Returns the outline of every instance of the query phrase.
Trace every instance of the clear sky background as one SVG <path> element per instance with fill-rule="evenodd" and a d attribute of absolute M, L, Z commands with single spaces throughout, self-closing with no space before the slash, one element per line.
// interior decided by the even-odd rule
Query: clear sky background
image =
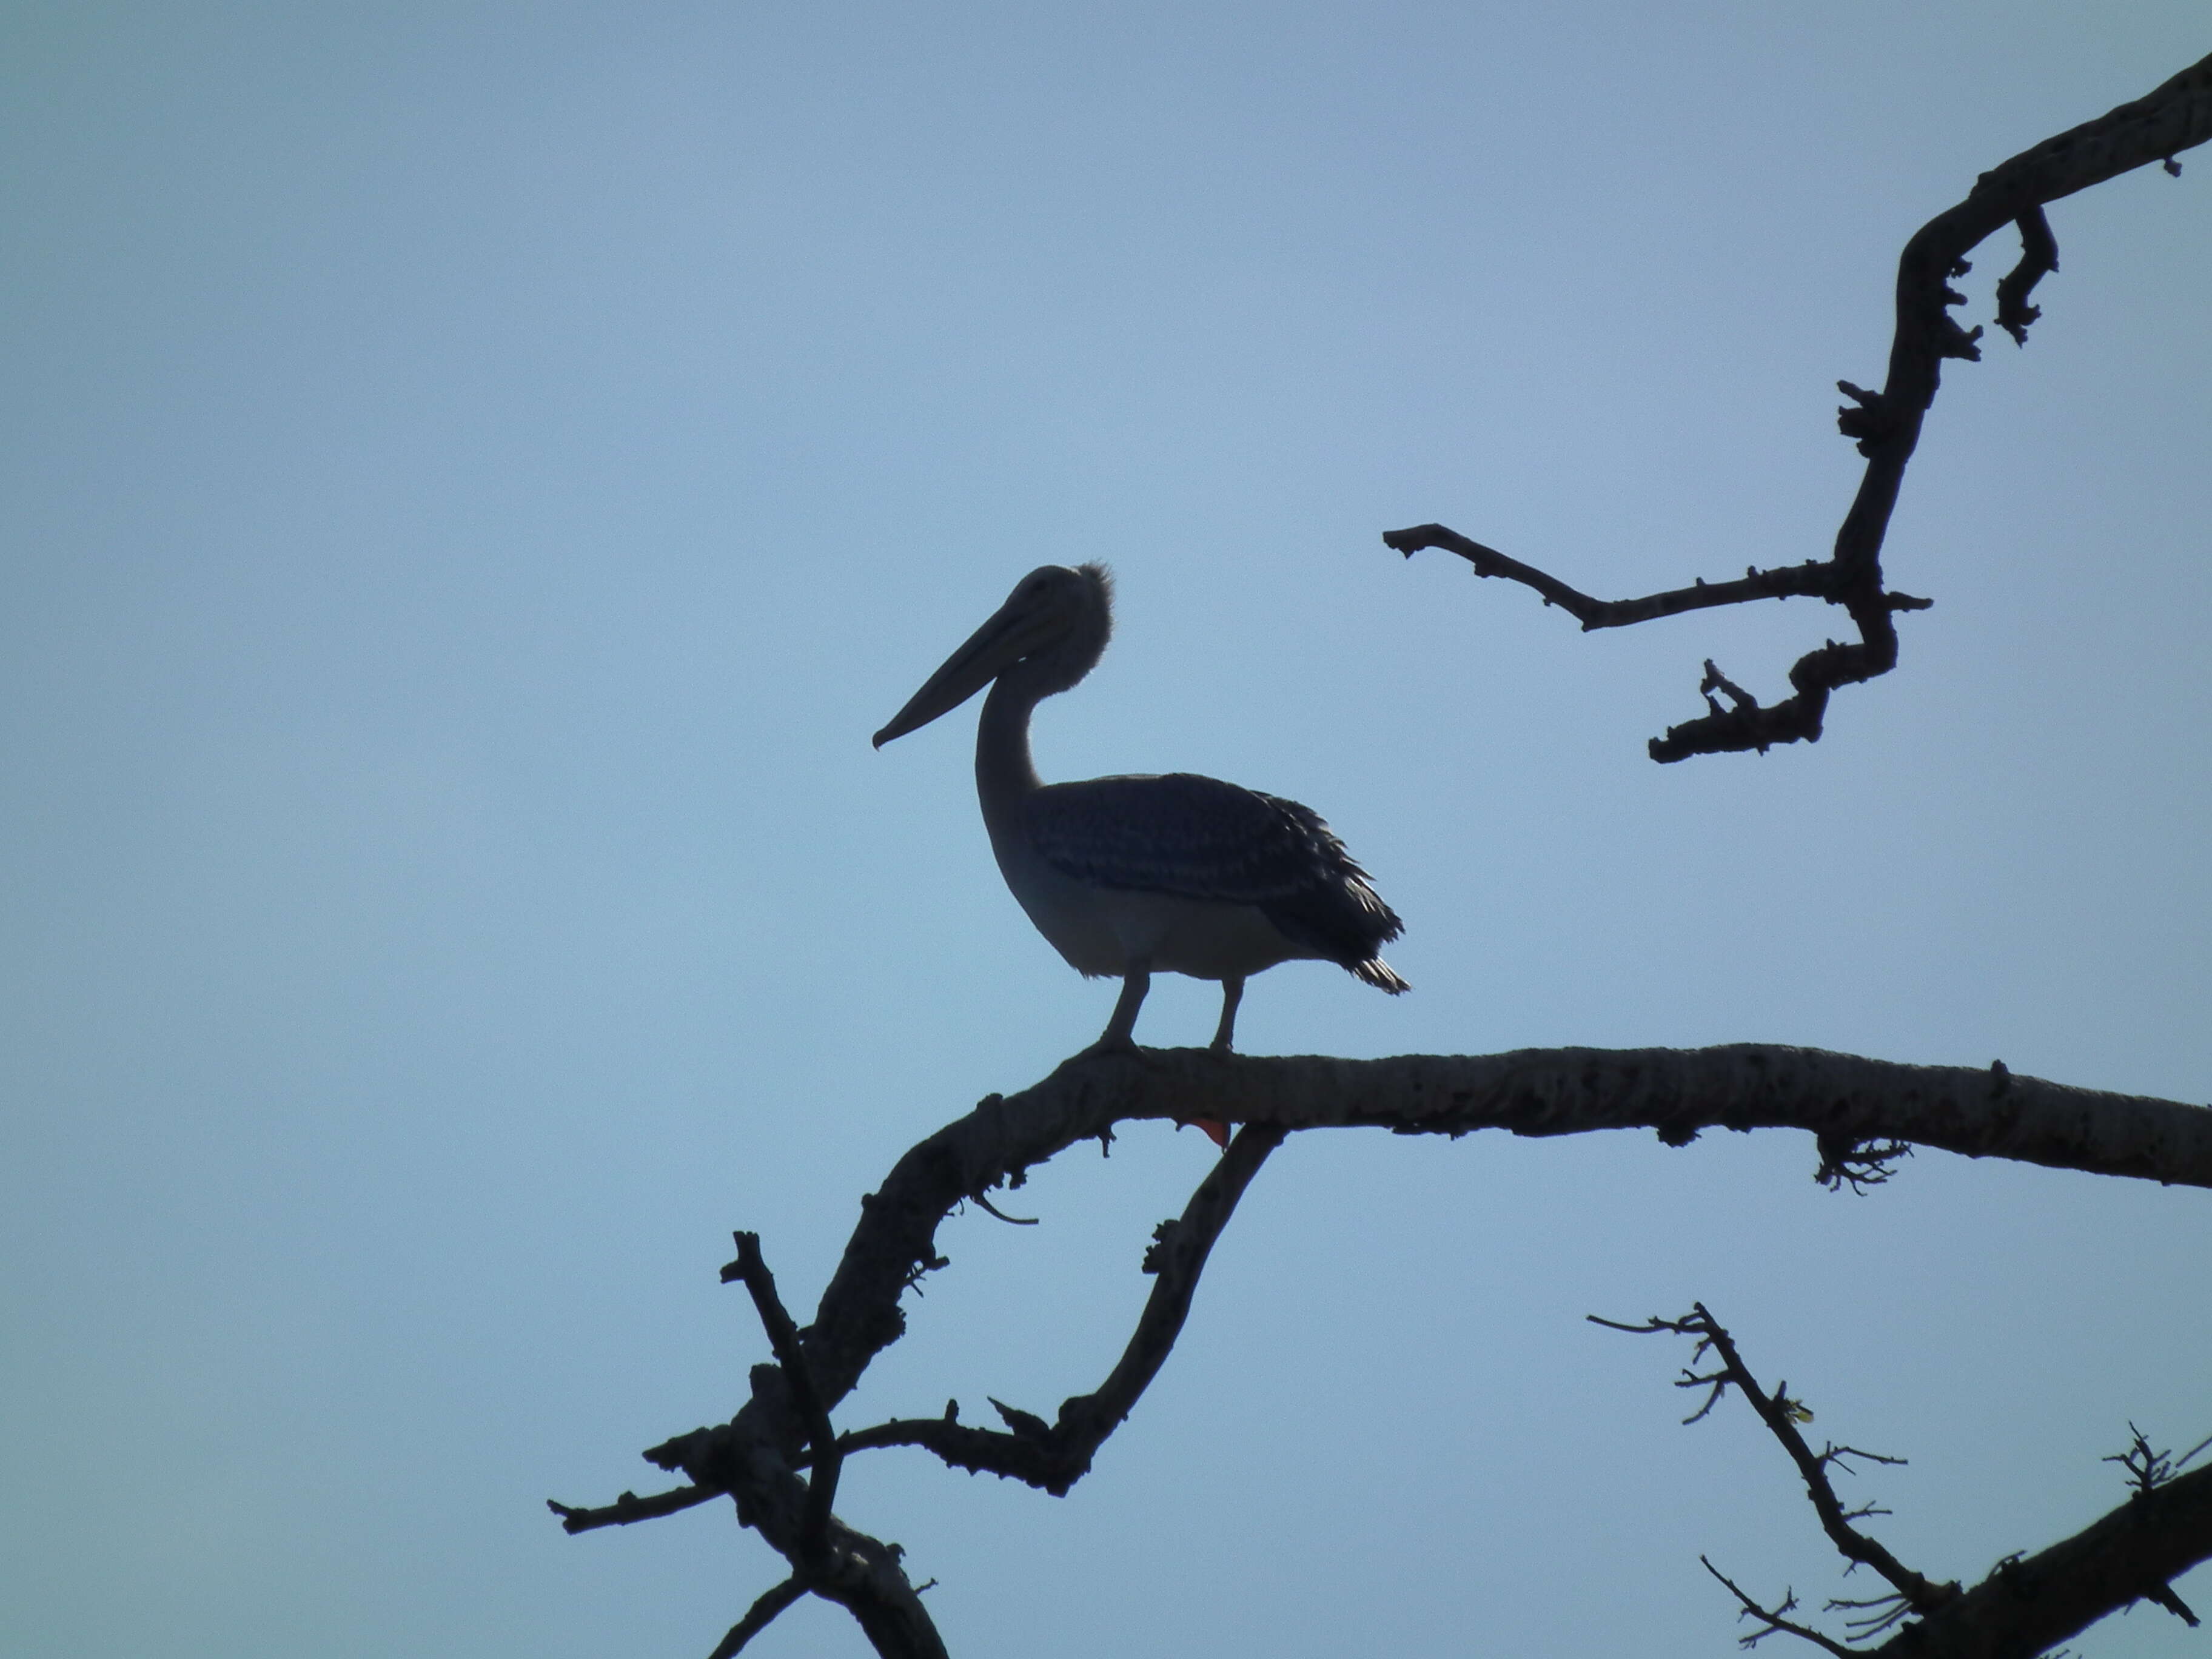
<path fill-rule="evenodd" d="M 2143 92 L 2212 48 L 2201 4 L 879 4 L 126 6 L 11 3 L 0 31 L 0 1648 L 23 1656 L 696 1656 L 782 1570 L 724 1509 L 568 1540 L 542 1508 L 654 1485 L 636 1449 L 735 1410 L 764 1340 L 716 1270 L 749 1226 L 804 1316 L 869 1190 L 910 1142 L 1091 1040 L 1112 1005 L 1036 937 L 998 879 L 973 803 L 967 711 L 876 755 L 867 737 L 1031 566 L 1103 557 L 1120 574 L 1120 635 L 1098 673 L 1038 719 L 1045 775 L 1192 769 L 1297 797 L 1328 815 L 1407 920 L 1398 1000 L 1310 963 L 1254 982 L 1238 1033 L 1248 1051 L 1352 1054 L 1761 1040 L 2212 1099 L 2212 154 L 2057 204 L 2063 263 L 2029 347 L 1949 368 L 1887 545 L 1895 584 L 1934 597 L 1890 678 L 1838 696 L 1820 745 L 1656 768 L 1644 738 L 1693 713 L 1703 657 L 1764 695 L 1843 618 L 1801 601 L 1595 636 L 1442 554 L 1401 562 L 1378 533 L 1438 519 L 1609 596 L 1824 554 L 1858 476 L 1832 382 L 1880 382 L 1902 241 L 2004 156 Z M 1682 1430 L 1679 1346 L 1586 1326 L 1708 1303 L 1835 1438 L 1911 1458 L 1850 1487 L 1894 1509 L 1879 1534 L 1922 1571 L 1971 1579 L 2111 1508 L 2130 1418 L 2164 1446 L 2212 1434 L 2209 1195 L 1923 1153 L 1869 1198 L 1822 1193 L 1804 1136 L 1427 1141 L 1342 1132 L 1295 1139 L 1250 1193 L 1166 1373 L 1066 1501 L 886 1451 L 848 1471 L 840 1510 L 906 1547 L 957 1656 L 1718 1654 L 1736 1631 L 1700 1551 L 1761 1595 L 1852 1593 L 1781 1454 L 1735 1403 Z M 842 1421 L 1004 1399 L 1046 1413 L 1104 1375 L 1147 1286 L 1138 1260 L 1213 1156 L 1198 1135 L 1142 1127 L 1036 1175 L 1018 1231 L 975 1214 Z M 2203 1655 L 2205 1638 L 2145 1607 L 2075 1645 L 2092 1656 Z M 858 1655 L 857 1631 L 823 1606 L 795 1611 L 759 1652 Z M 1202 1042 L 1212 988 L 1158 984 L 1139 1036 Z M 2002 240 L 1966 284 L 1984 322 Z"/>

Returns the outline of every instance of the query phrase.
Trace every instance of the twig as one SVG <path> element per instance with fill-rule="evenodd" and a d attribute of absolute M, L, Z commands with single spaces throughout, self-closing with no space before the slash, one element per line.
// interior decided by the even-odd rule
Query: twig
<path fill-rule="evenodd" d="M 1844 1620 L 1850 1641 L 1863 1642 L 1899 1623 L 1914 1611 L 1909 1601 L 1901 1594 L 1894 1593 L 1869 1599 L 1831 1598 L 1824 1603 L 1824 1611 L 1862 1611 L 1863 1616 Z"/>
<path fill-rule="evenodd" d="M 631 1492 L 624 1492 L 609 1506 L 583 1509 L 547 1499 L 549 1510 L 562 1517 L 564 1531 L 574 1534 L 611 1525 L 624 1525 L 679 1512 L 726 1494 L 714 1488 L 688 1485 L 641 1498 Z"/>
<path fill-rule="evenodd" d="M 1895 1163 L 1913 1154 L 1911 1146 L 1903 1140 L 1864 1139 L 1823 1134 L 1817 1142 L 1820 1160 L 1814 1179 L 1832 1191 L 1848 1183 L 1855 1194 L 1863 1195 L 1871 1188 L 1885 1184 L 1893 1176 Z"/>
<path fill-rule="evenodd" d="M 2191 1628 L 2200 1627 L 2201 1620 L 2167 1583 L 2151 1585 L 2143 1591 L 2143 1597 L 2182 1620 Z"/>
<path fill-rule="evenodd" d="M 2138 1494 L 2147 1494 L 2169 1481 L 2212 1443 L 2210 1436 L 2176 1460 L 2169 1450 L 2154 1452 L 2141 1431 L 2130 1420 L 2131 1445 L 2124 1453 L 2106 1456 L 2101 1461 L 2121 1465 Z"/>
<path fill-rule="evenodd" d="M 2058 270 L 2057 242 L 2040 204 L 2033 206 L 2017 221 L 2022 249 L 2019 263 L 1996 284 L 1996 320 L 2021 347 L 2026 344 L 2028 327 L 2040 316 L 2040 308 L 2027 303 L 2027 295 L 2044 276 Z"/>
<path fill-rule="evenodd" d="M 1838 580 L 1832 561 L 1814 561 L 1765 571 L 1750 570 L 1743 580 L 1710 584 L 1700 577 L 1692 586 L 1629 599 L 1603 600 L 1583 593 L 1542 571 L 1464 536 L 1443 525 L 1432 523 L 1384 532 L 1384 544 L 1407 557 L 1427 548 L 1448 550 L 1468 560 L 1477 577 L 1505 579 L 1532 587 L 1547 603 L 1568 611 L 1586 632 L 1632 625 L 1704 609 L 1736 605 L 1759 599 L 1830 596 Z"/>
<path fill-rule="evenodd" d="M 1713 1565 L 1702 1553 L 1698 1559 L 1708 1572 L 1729 1590 L 1741 1603 L 1740 1619 L 1748 1617 L 1759 1620 L 1765 1628 L 1739 1639 L 1739 1646 L 1750 1650 L 1768 1636 L 1779 1632 L 1797 1636 L 1833 1654 L 1850 1659 L 1852 1650 L 1815 1630 L 1784 1617 L 1797 1606 L 1793 1591 L 1785 1591 L 1785 1599 L 1772 1610 L 1763 1607 Z"/>
<path fill-rule="evenodd" d="M 806 1586 L 796 1574 L 761 1595 L 742 1620 L 729 1631 L 709 1656 L 709 1659 L 732 1659 L 778 1616 L 805 1594 Z"/>

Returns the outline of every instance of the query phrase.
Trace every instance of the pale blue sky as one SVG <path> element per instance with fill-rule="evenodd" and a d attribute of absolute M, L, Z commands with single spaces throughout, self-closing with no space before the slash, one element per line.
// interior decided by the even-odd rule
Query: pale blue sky
<path fill-rule="evenodd" d="M 0 22 L 0 1649 L 36 1656 L 696 1655 L 781 1569 L 721 1509 L 571 1540 L 541 1508 L 651 1485 L 636 1449 L 733 1411 L 763 1341 L 715 1270 L 750 1226 L 804 1316 L 869 1188 L 912 1140 L 1091 1040 L 1113 1000 L 1062 966 L 1002 890 L 974 809 L 964 713 L 876 755 L 867 738 L 1030 567 L 1103 557 L 1120 574 L 1120 635 L 1097 675 L 1038 719 L 1045 775 L 1200 769 L 1309 801 L 1334 821 L 1408 922 L 1395 1001 L 1312 963 L 1253 983 L 1241 1045 L 1355 1054 L 1762 1039 L 2212 1098 L 2206 629 L 2212 621 L 2212 155 L 2128 177 L 2053 210 L 2063 262 L 2030 346 L 1950 370 L 1888 544 L 1896 585 L 1935 596 L 1890 679 L 1839 696 L 1818 747 L 1654 768 L 1643 740 L 1694 712 L 1702 657 L 1763 693 L 1843 618 L 1800 602 L 1595 637 L 1440 554 L 1401 562 L 1378 532 L 1437 518 L 1607 594 L 1824 552 L 1857 476 L 1832 383 L 1879 380 L 1902 240 L 2003 156 L 2145 90 L 2212 48 L 2203 7 L 2016 4 L 113 6 L 10 3 Z M 1699 1551 L 1759 1592 L 1835 1593 L 1837 1565 L 1780 1455 L 1739 1408 L 1680 1431 L 1675 1350 L 1583 1325 L 1708 1303 L 1836 1437 L 1914 1460 L 1866 1479 L 1892 1546 L 1929 1573 L 1970 1577 L 2110 1508 L 2129 1418 L 2167 1445 L 2212 1433 L 2207 1196 L 1923 1154 L 1870 1199 L 1822 1194 L 1803 1137 L 1425 1143 L 1350 1133 L 1292 1142 L 1252 1191 L 1168 1371 L 1067 1501 L 883 1452 L 848 1471 L 840 1509 L 907 1548 L 956 1655 L 1725 1653 L 1735 1628 Z M 954 1220 L 943 1273 L 843 1420 L 1005 1399 L 1044 1412 L 1103 1376 L 1147 1285 L 1136 1264 L 1212 1152 L 1162 1128 L 1039 1172 L 1021 1198 L 1039 1228 Z M 2203 1652 L 2166 1614 L 2142 1608 L 2075 1645 L 2098 1659 Z M 759 1645 L 766 1656 L 861 1653 L 844 1614 L 805 1608 Z M 1202 1042 L 1212 989 L 1162 981 L 1139 1036 Z M 1968 284 L 1979 321 L 2010 248 L 1992 244 Z"/>

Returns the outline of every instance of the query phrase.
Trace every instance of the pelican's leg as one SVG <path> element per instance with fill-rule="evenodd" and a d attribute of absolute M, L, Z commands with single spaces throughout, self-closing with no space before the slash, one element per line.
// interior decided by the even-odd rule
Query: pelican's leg
<path fill-rule="evenodd" d="M 1109 1023 L 1094 1049 L 1130 1051 L 1135 1048 L 1133 1034 L 1136 1018 L 1149 990 L 1152 965 L 1149 957 L 1131 963 L 1125 973 L 1122 989 Z"/>
<path fill-rule="evenodd" d="M 1222 1012 L 1217 1030 L 1210 1046 L 1214 1052 L 1225 1054 L 1231 1051 L 1235 1019 L 1245 987 L 1245 977 L 1238 975 L 1224 978 L 1222 982 L 1224 996 Z"/>

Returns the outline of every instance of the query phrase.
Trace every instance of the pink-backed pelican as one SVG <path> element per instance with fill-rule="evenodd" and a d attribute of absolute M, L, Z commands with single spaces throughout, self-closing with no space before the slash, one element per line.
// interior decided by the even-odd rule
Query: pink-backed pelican
<path fill-rule="evenodd" d="M 975 769 L 983 817 L 1003 878 L 1034 924 L 1071 965 L 1087 976 L 1120 976 L 1123 988 L 1097 1049 L 1131 1051 L 1134 1024 L 1155 970 L 1221 981 L 1224 1000 L 1212 1048 L 1228 1052 L 1246 977 L 1291 959 L 1328 960 L 1393 995 L 1411 988 L 1378 955 L 1403 926 L 1324 821 L 1304 805 L 1194 774 L 1116 776 L 1046 786 L 1031 763 L 1028 725 L 1036 703 L 1079 684 L 1101 659 L 1111 633 L 1111 577 L 1102 565 L 1036 568 L 873 738 L 877 748 L 950 712 L 989 684 L 978 728 Z"/>

